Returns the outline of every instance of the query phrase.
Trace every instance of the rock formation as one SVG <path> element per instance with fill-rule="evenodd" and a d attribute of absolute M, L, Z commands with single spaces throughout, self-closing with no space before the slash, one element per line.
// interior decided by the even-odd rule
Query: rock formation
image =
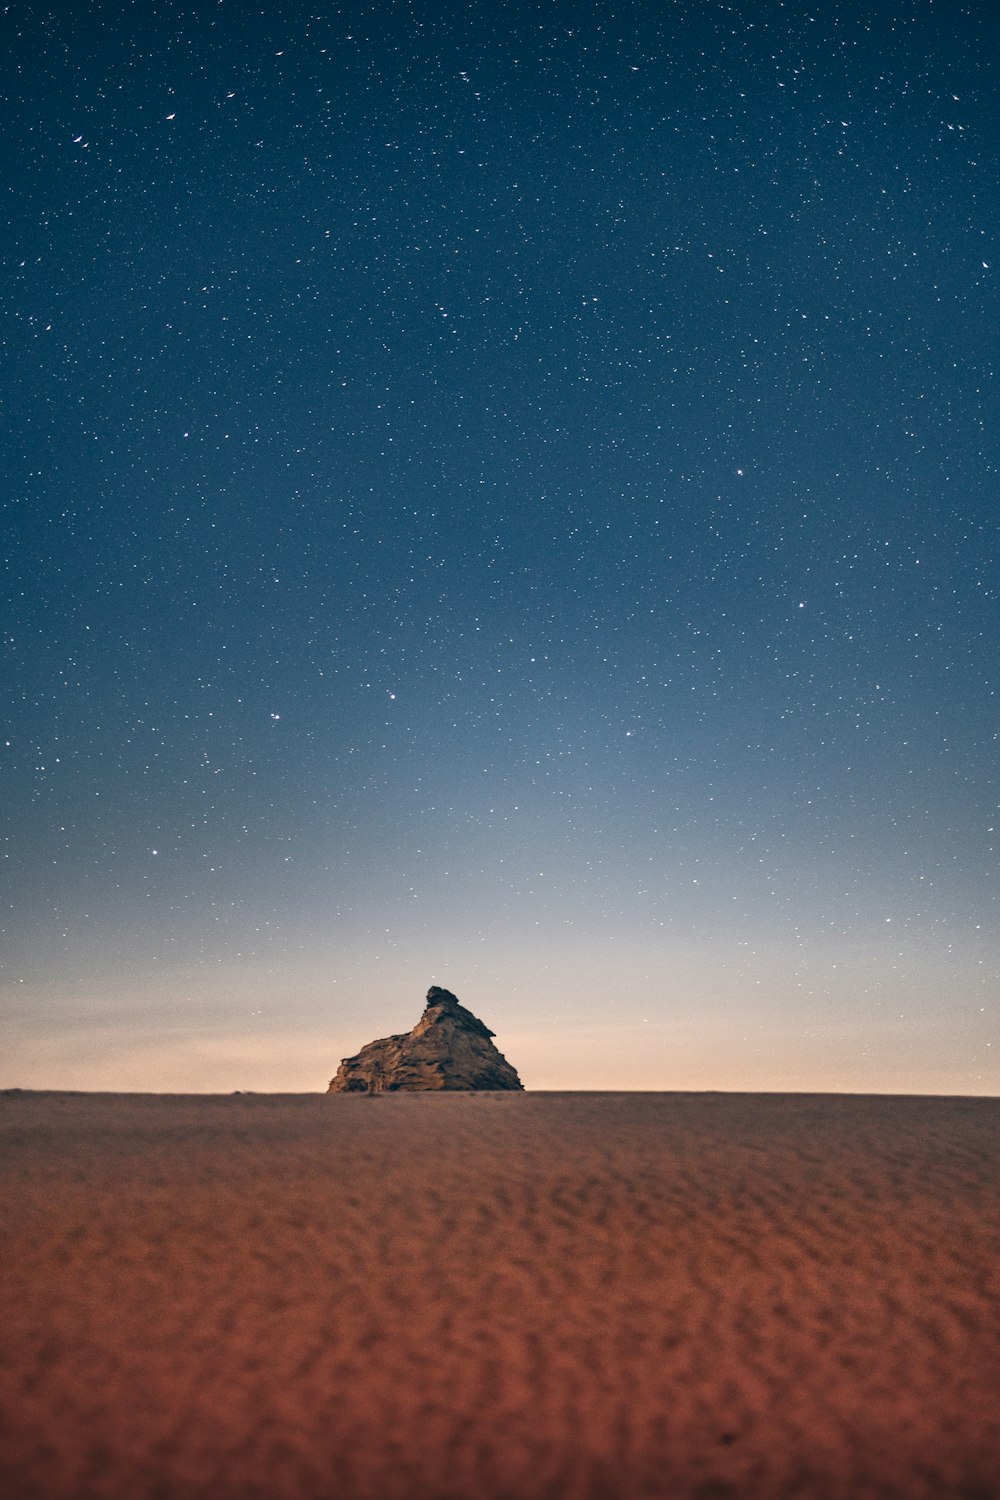
<path fill-rule="evenodd" d="M 343 1060 L 327 1092 L 379 1093 L 393 1091 L 426 1091 L 519 1090 L 523 1088 L 517 1073 L 492 1043 L 493 1032 L 459 1002 L 453 993 L 434 985 L 428 991 L 424 1013 L 411 1031 L 368 1043 L 357 1055 Z"/>

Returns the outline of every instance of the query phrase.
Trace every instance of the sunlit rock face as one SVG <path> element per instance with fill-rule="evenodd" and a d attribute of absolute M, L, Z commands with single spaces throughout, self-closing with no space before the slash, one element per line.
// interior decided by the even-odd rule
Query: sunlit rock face
<path fill-rule="evenodd" d="M 521 1090 L 523 1086 L 517 1073 L 492 1043 L 494 1033 L 459 1002 L 453 993 L 434 985 L 428 991 L 424 1013 L 410 1032 L 370 1042 L 355 1056 L 343 1060 L 327 1092 L 376 1093 L 398 1091 L 426 1091 Z"/>

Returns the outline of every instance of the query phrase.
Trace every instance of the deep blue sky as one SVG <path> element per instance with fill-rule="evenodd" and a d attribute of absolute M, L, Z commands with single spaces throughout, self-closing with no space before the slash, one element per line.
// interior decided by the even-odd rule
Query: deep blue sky
<path fill-rule="evenodd" d="M 344 1051 L 415 1020 L 428 983 L 445 983 L 487 1020 L 530 1086 L 869 1088 L 996 1093 L 1000 1087 L 997 906 L 997 624 L 1000 14 L 994 5 L 736 3 L 308 6 L 156 3 L 7 9 L 5 70 L 2 487 L 6 571 L 3 972 L 7 1084 L 128 1088 L 321 1088 Z"/>

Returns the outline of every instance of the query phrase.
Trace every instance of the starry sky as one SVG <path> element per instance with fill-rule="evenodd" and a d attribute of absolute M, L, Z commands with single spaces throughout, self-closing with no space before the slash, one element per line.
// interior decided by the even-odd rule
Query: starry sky
<path fill-rule="evenodd" d="M 749 0 L 337 5 L 91 2 L 75 8 L 12 3 L 5 15 L 2 529 L 5 578 L 1 1085 L 134 1090 L 323 1089 L 342 1055 L 417 1020 L 428 984 L 443 983 L 489 1023 L 528 1087 L 1000 1093 L 997 897 L 997 624 L 1000 14 L 995 4 Z"/>

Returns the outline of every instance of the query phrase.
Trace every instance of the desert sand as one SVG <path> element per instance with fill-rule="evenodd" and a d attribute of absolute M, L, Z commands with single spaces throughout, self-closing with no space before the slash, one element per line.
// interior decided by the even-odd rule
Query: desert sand
<path fill-rule="evenodd" d="M 186 1097 L 13 1093 L 1 1097 L 0 1487 L 5 1499 L 232 1497 L 323 1500 L 639 1500 L 643 1497 L 883 1497 L 982 1500 L 1000 1494 L 1000 1100 L 684 1094 L 454 1094 Z"/>

